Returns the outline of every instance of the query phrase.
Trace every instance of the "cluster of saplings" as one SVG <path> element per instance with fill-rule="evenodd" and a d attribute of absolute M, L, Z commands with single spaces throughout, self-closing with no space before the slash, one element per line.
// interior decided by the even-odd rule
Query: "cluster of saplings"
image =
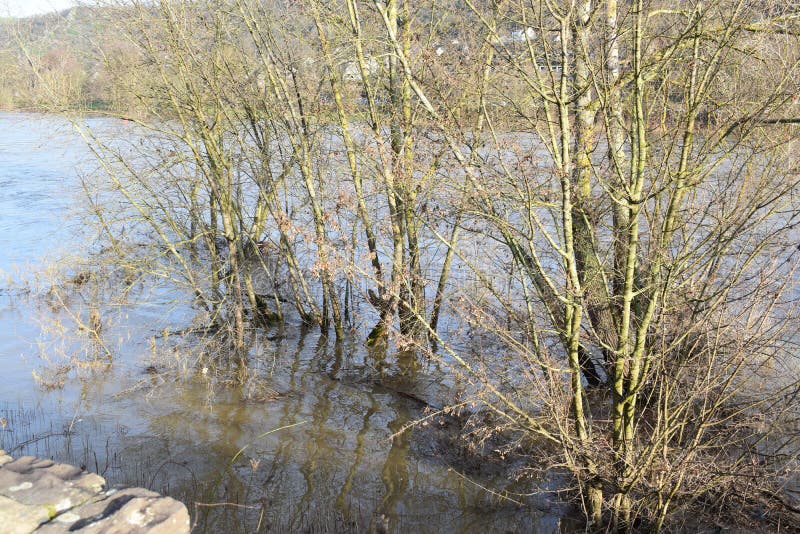
<path fill-rule="evenodd" d="M 126 138 L 112 140 L 85 130 L 104 169 L 92 192 L 105 236 L 117 256 L 182 281 L 215 325 L 223 325 L 235 359 L 245 357 L 248 329 L 291 319 L 317 327 L 333 341 L 355 334 L 371 345 L 435 360 L 474 385 L 475 401 L 495 415 L 487 432 L 501 432 L 531 454 L 533 469 L 558 468 L 574 480 L 574 498 L 590 524 L 602 529 L 678 529 L 687 519 L 727 525 L 798 525 L 798 507 L 784 487 L 797 474 L 796 395 L 798 391 L 797 310 L 798 139 L 799 13 L 783 2 L 622 0 L 400 0 L 193 0 L 108 4 L 95 12 L 122 42 L 102 52 L 113 93 L 128 104 Z M 148 236 L 158 244 L 159 258 L 132 259 L 131 236 Z"/>

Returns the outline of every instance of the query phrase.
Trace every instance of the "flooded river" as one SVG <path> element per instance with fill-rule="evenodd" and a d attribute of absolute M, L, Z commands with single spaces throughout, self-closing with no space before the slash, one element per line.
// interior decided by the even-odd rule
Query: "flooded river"
<path fill-rule="evenodd" d="M 516 495 L 531 489 L 511 482 L 513 471 L 457 458 L 446 423 L 399 432 L 410 422 L 437 408 L 451 389 L 433 363 L 424 365 L 411 376 L 398 372 L 379 382 L 371 378 L 380 371 L 359 342 L 336 350 L 314 331 L 305 333 L 299 325 L 255 332 L 251 363 L 264 381 L 225 388 L 202 367 L 199 372 L 174 365 L 161 338 L 167 332 L 185 327 L 192 313 L 157 294 L 139 306 L 134 300 L 110 314 L 105 338 L 113 340 L 114 364 L 89 364 L 74 321 L 47 297 L 53 264 L 66 265 L 86 255 L 93 237 L 81 220 L 80 172 L 92 164 L 87 148 L 65 121 L 40 115 L 0 114 L 0 415 L 8 421 L 0 432 L 1 446 L 15 455 L 32 454 L 77 464 L 101 473 L 111 484 L 137 484 L 185 501 L 200 532 L 391 530 L 413 532 L 560 531 L 559 513 L 544 498 Z M 519 504 L 498 496 L 502 492 L 514 493 Z M 103 128 L 114 128 L 116 124 L 92 118 Z"/>

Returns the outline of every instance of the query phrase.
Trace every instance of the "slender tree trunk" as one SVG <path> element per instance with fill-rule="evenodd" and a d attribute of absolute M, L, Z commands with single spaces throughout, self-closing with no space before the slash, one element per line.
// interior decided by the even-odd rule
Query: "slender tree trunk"
<path fill-rule="evenodd" d="M 577 5 L 573 35 L 572 50 L 574 66 L 574 91 L 577 95 L 574 107 L 574 162 L 572 182 L 575 195 L 573 214 L 575 229 L 575 249 L 577 265 L 581 278 L 588 319 L 604 346 L 613 346 L 613 340 L 608 338 L 616 332 L 612 312 L 609 306 L 610 298 L 605 270 L 598 257 L 595 242 L 595 228 L 597 215 L 593 213 L 592 184 L 593 163 L 591 159 L 597 144 L 595 117 L 597 103 L 592 86 L 591 60 L 590 47 L 594 46 L 592 29 L 589 24 L 593 9 L 592 0 L 581 0 Z M 581 358 L 585 376 L 590 385 L 598 385 L 599 378 L 589 354 L 584 352 Z"/>

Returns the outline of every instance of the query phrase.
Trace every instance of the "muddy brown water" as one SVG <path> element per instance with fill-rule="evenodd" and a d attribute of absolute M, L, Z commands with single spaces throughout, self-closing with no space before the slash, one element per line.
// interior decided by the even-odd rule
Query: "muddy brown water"
<path fill-rule="evenodd" d="M 163 343 L 151 344 L 163 332 L 188 323 L 193 312 L 175 305 L 167 294 L 154 294 L 140 305 L 133 302 L 117 311 L 107 337 L 114 340 L 114 365 L 80 365 L 88 354 L 65 314 L 46 305 L 49 264 L 85 253 L 86 237 L 77 207 L 79 171 L 90 157 L 80 138 L 61 119 L 41 115 L 0 114 L 0 416 L 6 419 L 0 431 L 0 448 L 76 464 L 101 473 L 111 484 L 136 484 L 182 499 L 191 511 L 197 532 L 332 531 L 475 532 L 493 531 L 550 532 L 563 530 L 562 512 L 545 493 L 538 496 L 516 495 L 521 505 L 498 497 L 499 493 L 530 494 L 531 483 L 514 481 L 517 466 L 466 460 L 458 453 L 454 425 L 444 419 L 400 433 L 405 426 L 441 406 L 458 386 L 431 362 L 412 371 L 396 360 L 377 361 L 357 342 L 336 349 L 315 333 L 296 326 L 256 332 L 250 359 L 253 374 L 260 379 L 241 386 L 221 386 L 212 367 L 189 365 Z M 116 123 L 94 119 L 98 127 L 114 129 Z M 191 335 L 180 341 L 192 345 Z"/>

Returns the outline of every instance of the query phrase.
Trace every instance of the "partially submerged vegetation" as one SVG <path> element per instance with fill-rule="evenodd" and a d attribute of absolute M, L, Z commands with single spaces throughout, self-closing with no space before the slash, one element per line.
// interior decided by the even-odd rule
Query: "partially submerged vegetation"
<path fill-rule="evenodd" d="M 79 115 L 75 121 L 96 155 L 100 170 L 84 182 L 105 255 L 125 293 L 143 274 L 181 285 L 214 341 L 224 343 L 240 382 L 248 379 L 248 331 L 296 319 L 319 330 L 337 344 L 356 335 L 379 361 L 434 360 L 467 384 L 475 440 L 502 439 L 508 449 L 527 453 L 531 472 L 555 469 L 569 473 L 588 525 L 619 530 L 676 528 L 698 512 L 725 514 L 731 524 L 798 525 L 798 507 L 783 489 L 797 474 L 797 325 L 798 129 L 800 56 L 798 10 L 787 3 L 630 1 L 514 2 L 305 1 L 266 3 L 248 0 L 181 2 L 107 2 L 91 14 L 115 43 L 99 42 L 109 109 L 125 109 L 128 122 L 116 137 L 96 134 Z M 22 51 L 47 94 L 67 99 L 34 60 L 35 46 L 22 40 Z M 99 318 L 85 317 L 86 330 L 102 343 Z"/>

